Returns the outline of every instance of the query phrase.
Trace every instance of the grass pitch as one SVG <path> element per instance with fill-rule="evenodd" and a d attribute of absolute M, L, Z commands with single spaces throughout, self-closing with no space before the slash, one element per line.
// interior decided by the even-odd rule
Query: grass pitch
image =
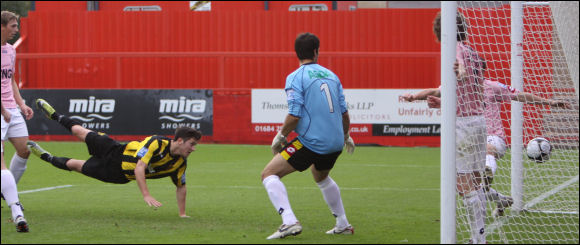
<path fill-rule="evenodd" d="M 18 185 L 20 196 L 30 228 L 30 233 L 17 233 L 11 220 L 10 209 L 2 201 L 1 220 L 1 243 L 227 243 L 408 243 L 439 243 L 439 148 L 356 147 L 354 155 L 343 153 L 339 158 L 331 175 L 341 189 L 342 197 L 348 220 L 355 228 L 354 236 L 336 236 L 323 234 L 334 226 L 335 221 L 309 171 L 293 173 L 283 178 L 293 210 L 303 227 L 303 233 L 297 236 L 273 241 L 265 240 L 281 223 L 281 219 L 272 205 L 260 180 L 260 173 L 271 157 L 269 146 L 261 145 L 234 145 L 202 144 L 188 158 L 187 181 L 187 212 L 191 219 L 179 218 L 174 186 L 169 178 L 147 180 L 150 193 L 164 205 L 156 210 L 145 204 L 135 181 L 122 185 L 104 183 L 74 172 L 63 171 L 31 155 L 26 172 Z M 55 155 L 83 159 L 90 157 L 83 142 L 39 142 L 41 146 Z M 15 151 L 8 142 L 5 147 L 5 158 L 8 163 Z M 42 190 L 50 187 L 61 187 L 56 189 Z"/>

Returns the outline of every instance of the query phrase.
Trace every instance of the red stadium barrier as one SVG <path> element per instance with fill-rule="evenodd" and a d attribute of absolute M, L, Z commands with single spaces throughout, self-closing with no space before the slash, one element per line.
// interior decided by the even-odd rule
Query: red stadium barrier
<path fill-rule="evenodd" d="M 144 88 L 280 88 L 284 86 L 286 76 L 298 66 L 294 52 L 83 52 L 75 53 L 17 53 L 17 81 L 22 81 L 26 88 L 115 88 L 119 89 Z M 439 66 L 439 52 L 334 52 L 321 52 L 319 63 L 334 71 L 340 78 L 345 88 L 399 88 L 432 87 L 438 86 Z M 416 72 L 417 66 L 421 68 L 421 72 Z"/>
<path fill-rule="evenodd" d="M 435 41 L 431 25 L 437 9 L 398 9 L 310 12 L 287 12 L 288 4 L 271 2 L 270 11 L 247 9 L 243 11 L 225 10 L 216 1 L 211 12 L 169 11 L 151 12 L 119 12 L 120 5 L 102 2 L 101 11 L 86 11 L 86 2 L 77 3 L 74 11 L 64 8 L 46 8 L 38 1 L 38 11 L 32 11 L 21 22 L 22 35 L 28 37 L 18 48 L 16 80 L 24 82 L 24 88 L 127 89 L 214 89 L 214 135 L 205 142 L 268 144 L 273 136 L 268 133 L 256 133 L 251 128 L 251 88 L 282 88 L 287 75 L 299 66 L 293 51 L 293 41 L 298 33 L 307 31 L 317 34 L 321 40 L 321 57 L 319 63 L 335 71 L 346 89 L 360 88 L 373 89 L 437 87 L 439 83 L 439 46 Z M 352 130 L 356 143 L 403 146 L 439 146 L 439 137 L 433 136 L 425 137 L 373 136 L 369 133 Z M 178 2 L 171 2 L 161 7 L 165 10 L 171 10 Z M 129 139 L 129 136 L 115 135 L 118 139 Z M 56 26 L 60 27 L 58 31 L 51 31 Z"/>
<path fill-rule="evenodd" d="M 361 10 L 354 11 L 302 12 L 267 11 L 183 12 L 168 11 L 154 12 L 79 11 L 31 11 L 28 17 L 22 18 L 22 35 L 28 38 L 18 49 L 19 59 L 31 58 L 22 61 L 17 79 L 25 80 L 27 88 L 277 88 L 297 63 L 293 50 L 293 41 L 298 33 L 308 31 L 317 34 L 321 40 L 321 63 L 336 71 L 348 88 L 398 88 L 434 86 L 438 84 L 438 46 L 430 28 L 437 9 L 416 9 L 412 10 L 390 9 L 381 11 Z M 47 54 L 71 54 L 76 56 L 49 58 Z M 149 53 L 148 57 L 140 56 L 122 56 L 129 53 Z M 220 56 L 219 52 L 241 54 L 236 56 Z M 195 56 L 214 51 L 218 56 Z M 117 52 L 120 56 L 98 56 Z M 59 32 L 48 31 L 55 26 L 59 26 Z"/>

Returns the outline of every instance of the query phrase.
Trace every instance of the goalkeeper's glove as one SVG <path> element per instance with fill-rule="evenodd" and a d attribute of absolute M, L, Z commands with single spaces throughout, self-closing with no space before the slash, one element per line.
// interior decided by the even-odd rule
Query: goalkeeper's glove
<path fill-rule="evenodd" d="M 272 141 L 271 147 L 273 155 L 275 155 L 281 151 L 285 144 L 287 144 L 287 142 L 286 137 L 281 134 L 281 131 L 279 131 Z"/>
<path fill-rule="evenodd" d="M 347 151 L 349 154 L 353 154 L 355 148 L 355 144 L 353 139 L 349 135 L 347 139 L 345 141 L 345 147 Z"/>

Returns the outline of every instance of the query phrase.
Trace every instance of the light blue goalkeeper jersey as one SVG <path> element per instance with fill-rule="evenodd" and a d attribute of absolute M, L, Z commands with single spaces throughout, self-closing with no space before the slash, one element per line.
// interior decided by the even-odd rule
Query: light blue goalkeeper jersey
<path fill-rule="evenodd" d="M 342 120 L 342 116 L 347 110 L 343 89 L 338 77 L 331 71 L 315 63 L 308 63 L 301 66 L 287 77 L 285 89 L 289 108 L 289 114 L 300 118 L 299 122 L 295 131 L 298 135 L 299 140 L 309 149 L 319 154 L 327 154 L 336 152 L 342 150 L 344 143 L 344 136 Z"/>

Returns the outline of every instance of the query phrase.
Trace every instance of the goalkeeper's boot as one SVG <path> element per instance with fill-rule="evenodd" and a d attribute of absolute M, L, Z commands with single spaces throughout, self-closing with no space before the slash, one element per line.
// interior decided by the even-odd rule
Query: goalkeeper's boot
<path fill-rule="evenodd" d="M 301 233 L 302 231 L 302 227 L 300 223 L 296 222 L 295 224 L 289 225 L 282 224 L 279 228 L 278 230 L 268 237 L 266 238 L 269 240 L 274 239 L 278 239 L 283 238 L 290 235 L 295 236 Z"/>
<path fill-rule="evenodd" d="M 332 229 L 326 232 L 326 234 L 339 234 L 350 235 L 354 234 L 354 228 L 350 225 L 346 226 L 348 227 L 340 228 L 336 227 L 336 226 Z"/>
<path fill-rule="evenodd" d="M 18 215 L 14 221 L 14 222 L 16 226 L 17 232 L 28 232 L 29 230 L 27 222 L 22 215 Z"/>
<path fill-rule="evenodd" d="M 37 99 L 36 102 L 36 107 L 42 111 L 45 115 L 48 118 L 54 120 L 58 120 L 58 115 L 53 107 L 47 102 L 43 99 Z"/>
<path fill-rule="evenodd" d="M 46 161 L 52 157 L 52 155 L 47 151 L 42 148 L 36 143 L 33 141 L 27 141 L 27 146 L 31 153 L 43 160 Z"/>
<path fill-rule="evenodd" d="M 506 196 L 502 198 L 501 199 L 497 204 L 497 208 L 492 211 L 492 213 L 493 217 L 497 218 L 505 215 L 505 208 L 506 208 L 510 207 L 513 203 L 513 198 L 508 196 Z"/>
<path fill-rule="evenodd" d="M 487 166 L 485 167 L 484 178 L 484 187 L 485 191 L 489 191 L 489 187 L 490 188 L 493 181 L 493 173 L 491 167 Z"/>

